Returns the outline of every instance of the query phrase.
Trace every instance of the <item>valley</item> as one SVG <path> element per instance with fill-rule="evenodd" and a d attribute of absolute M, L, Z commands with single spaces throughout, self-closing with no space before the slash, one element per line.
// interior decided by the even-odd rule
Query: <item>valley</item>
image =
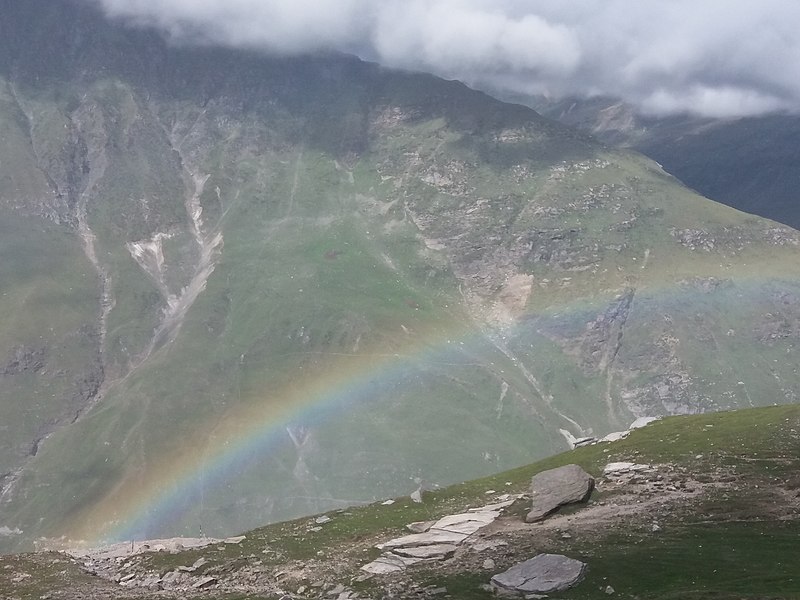
<path fill-rule="evenodd" d="M 705 200 L 641 154 L 611 148 L 534 112 L 430 75 L 393 71 L 342 54 L 271 58 L 255 52 L 169 45 L 156 32 L 108 22 L 88 3 L 0 0 L 0 195 L 2 322 L 0 326 L 0 528 L 0 551 L 180 536 L 225 538 L 257 526 L 443 487 L 515 468 L 569 449 L 569 439 L 617 432 L 637 418 L 796 403 L 800 387 L 796 355 L 800 323 L 800 232 Z"/>

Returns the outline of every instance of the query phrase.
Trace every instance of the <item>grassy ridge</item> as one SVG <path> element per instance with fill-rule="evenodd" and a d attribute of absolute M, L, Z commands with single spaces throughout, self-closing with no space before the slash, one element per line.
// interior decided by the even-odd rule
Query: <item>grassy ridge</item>
<path fill-rule="evenodd" d="M 623 441 L 581 448 L 521 468 L 424 494 L 422 505 L 400 497 L 391 507 L 378 504 L 329 513 L 333 520 L 317 530 L 311 529 L 307 518 L 250 531 L 242 544 L 172 554 L 158 553 L 147 556 L 140 566 L 152 572 L 165 572 L 203 556 L 210 561 L 205 569 L 211 575 L 251 563 L 246 557 L 259 556 L 258 562 L 280 569 L 296 561 L 313 561 L 317 578 L 325 579 L 335 572 L 335 581 L 347 583 L 358 567 L 378 554 L 371 545 L 404 533 L 406 523 L 433 519 L 486 503 L 486 489 L 525 493 L 533 473 L 575 462 L 599 478 L 607 462 L 627 460 L 665 466 L 696 481 L 715 482 L 722 476 L 732 485 L 724 489 L 708 488 L 703 494 L 651 517 L 647 514 L 612 520 L 584 532 L 579 525 L 570 527 L 571 540 L 528 532 L 510 539 L 496 570 L 546 551 L 563 553 L 588 562 L 590 569 L 586 581 L 557 597 L 579 599 L 605 597 L 605 587 L 612 584 L 618 596 L 659 599 L 688 598 L 800 598 L 800 582 L 793 571 L 800 554 L 794 541 L 799 531 L 797 501 L 775 501 L 785 493 L 796 494 L 800 433 L 800 408 L 792 406 L 745 410 L 709 415 L 667 418 L 636 431 Z M 403 585 L 445 586 L 454 598 L 492 598 L 479 587 L 487 582 L 492 572 L 460 571 L 457 561 L 454 566 L 417 566 L 406 573 Z M 375 596 L 396 579 L 376 578 L 355 587 Z M 614 490 L 594 492 L 594 502 L 613 502 Z M 656 534 L 650 528 L 653 517 L 662 529 Z"/>

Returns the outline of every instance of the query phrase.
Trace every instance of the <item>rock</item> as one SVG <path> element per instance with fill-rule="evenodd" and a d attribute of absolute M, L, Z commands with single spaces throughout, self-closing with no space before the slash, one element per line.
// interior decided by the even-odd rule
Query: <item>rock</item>
<path fill-rule="evenodd" d="M 424 533 L 430 530 L 436 521 L 424 521 L 422 522 L 416 522 L 408 524 L 406 527 L 408 530 L 414 533 Z"/>
<path fill-rule="evenodd" d="M 410 496 L 413 502 L 418 503 L 422 503 L 422 494 L 421 489 L 418 489 L 413 492 Z"/>
<path fill-rule="evenodd" d="M 512 505 L 523 496 L 520 494 L 516 495 L 504 494 L 498 498 L 499 502 L 481 507 L 468 509 L 468 512 L 480 512 L 499 511 Z"/>
<path fill-rule="evenodd" d="M 318 517 L 315 519 L 315 523 L 319 525 L 327 523 L 333 520 L 329 517 L 325 515 Z"/>
<path fill-rule="evenodd" d="M 633 473 L 651 470 L 652 466 L 645 464 L 639 464 L 628 462 L 614 462 L 606 465 L 603 472 L 606 477 L 617 477 Z"/>
<path fill-rule="evenodd" d="M 140 587 L 148 589 L 154 591 L 161 589 L 162 579 L 157 576 L 148 576 L 141 582 Z"/>
<path fill-rule="evenodd" d="M 609 585 L 608 585 L 604 590 L 607 595 L 611 595 L 615 594 L 615 591 L 613 587 Z"/>
<path fill-rule="evenodd" d="M 391 540 L 383 544 L 379 544 L 377 548 L 382 550 L 398 548 L 440 544 L 459 544 L 465 540 L 468 536 L 464 534 L 452 532 L 432 530 L 421 534 L 412 534 Z"/>
<path fill-rule="evenodd" d="M 208 576 L 210 577 L 204 577 L 195 582 L 192 586 L 195 589 L 206 589 L 216 584 L 218 579 Z"/>
<path fill-rule="evenodd" d="M 230 537 L 223 540 L 224 544 L 239 544 L 247 538 L 244 535 L 240 536 Z"/>
<path fill-rule="evenodd" d="M 573 434 L 567 430 L 561 429 L 559 429 L 560 433 L 563 435 L 570 447 L 570 448 L 574 448 L 574 445 L 577 439 L 578 438 L 575 438 Z"/>
<path fill-rule="evenodd" d="M 470 544 L 472 549 L 477 552 L 481 552 L 501 547 L 508 546 L 508 542 L 504 540 L 500 539 L 485 539 L 483 540 L 476 541 Z"/>
<path fill-rule="evenodd" d="M 337 596 L 346 591 L 346 590 L 345 586 L 341 584 L 337 584 L 336 586 L 327 592 L 328 597 L 329 596 Z"/>
<path fill-rule="evenodd" d="M 396 501 L 392 499 L 388 499 L 381 503 L 382 505 L 387 506 L 393 505 L 395 502 Z"/>
<path fill-rule="evenodd" d="M 613 442 L 621 440 L 625 438 L 630 434 L 630 430 L 623 431 L 610 433 L 605 436 L 598 441 L 602 442 Z"/>
<path fill-rule="evenodd" d="M 457 514 L 447 516 L 435 522 L 431 529 L 435 531 L 444 531 L 462 534 L 466 535 L 470 535 L 485 526 L 493 522 L 499 516 L 499 512 L 491 511 L 483 511 Z"/>
<path fill-rule="evenodd" d="M 458 546 L 479 530 L 495 521 L 499 516 L 502 509 L 514 503 L 520 497 L 504 493 L 499 499 L 500 503 L 469 510 L 469 512 L 445 516 L 436 521 L 410 523 L 407 528 L 415 533 L 390 540 L 375 547 L 385 552 L 381 557 L 361 568 L 370 574 L 387 574 L 404 570 L 407 566 L 423 560 L 444 560 L 455 554 Z M 488 548 L 506 544 L 500 541 L 483 545 Z"/>
<path fill-rule="evenodd" d="M 585 437 L 576 439 L 573 444 L 573 448 L 579 448 L 585 446 L 591 445 L 597 442 L 597 438 L 589 436 L 591 437 Z"/>
<path fill-rule="evenodd" d="M 494 570 L 496 567 L 495 561 L 491 559 L 485 559 L 482 565 L 483 570 Z"/>
<path fill-rule="evenodd" d="M 535 522 L 541 520 L 561 506 L 567 504 L 587 501 L 594 486 L 594 479 L 579 466 L 573 464 L 542 472 L 532 478 L 531 489 L 533 498 L 532 507 L 526 518 L 526 522 Z"/>
<path fill-rule="evenodd" d="M 208 560 L 204 557 L 200 557 L 202 558 L 197 559 L 192 565 L 193 570 L 199 569 L 201 567 L 208 563 Z"/>
<path fill-rule="evenodd" d="M 660 419 L 660 417 L 638 417 L 629 427 L 629 429 L 632 430 L 644 427 L 647 425 Z"/>
<path fill-rule="evenodd" d="M 431 596 L 435 596 L 444 594 L 448 593 L 448 591 L 446 587 L 438 587 L 428 590 L 427 589 L 427 594 Z"/>
<path fill-rule="evenodd" d="M 547 594 L 567 590 L 581 581 L 585 575 L 587 566 L 581 562 L 561 555 L 547 554 L 541 554 L 531 559 L 513 566 L 505 572 L 492 577 L 491 582 L 496 589 L 513 591 L 523 594 Z"/>
<path fill-rule="evenodd" d="M 380 575 L 394 573 L 404 571 L 406 567 L 421 561 L 421 559 L 405 558 L 389 553 L 381 556 L 366 565 L 362 566 L 361 570 L 371 574 Z"/>
<path fill-rule="evenodd" d="M 457 550 L 457 546 L 452 544 L 436 544 L 416 547 L 399 548 L 394 550 L 395 554 L 406 557 L 423 559 L 427 560 L 438 559 L 445 559 L 454 554 Z"/>

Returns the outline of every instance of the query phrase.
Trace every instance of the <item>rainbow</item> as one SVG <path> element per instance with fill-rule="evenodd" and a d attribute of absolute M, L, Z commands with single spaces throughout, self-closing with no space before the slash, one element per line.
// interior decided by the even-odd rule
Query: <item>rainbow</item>
<path fill-rule="evenodd" d="M 226 414 L 223 419 L 199 428 L 196 437 L 203 440 L 202 452 L 196 447 L 181 450 L 145 470 L 122 477 L 115 487 L 73 519 L 65 535 L 70 540 L 85 540 L 93 546 L 104 542 L 140 539 L 154 533 L 162 533 L 179 520 L 186 511 L 187 499 L 199 498 L 206 491 L 221 485 L 255 456 L 264 456 L 279 443 L 286 443 L 287 427 L 299 423 L 317 423 L 357 406 L 366 404 L 379 393 L 403 382 L 410 371 L 419 370 L 420 365 L 448 365 L 469 366 L 470 345 L 487 342 L 484 333 L 475 329 L 452 324 L 415 338 L 394 352 L 345 354 L 327 357 L 324 365 L 295 385 L 287 385 L 251 403 L 244 403 Z M 598 300 L 581 299 L 549 312 L 553 316 L 578 313 L 596 306 Z M 673 285 L 649 287 L 646 293 L 680 292 Z M 755 285 L 755 280 L 738 281 Z"/>
<path fill-rule="evenodd" d="M 205 451 L 194 448 L 183 450 L 141 473 L 125 477 L 97 503 L 87 507 L 82 515 L 76 518 L 65 536 L 69 539 L 85 541 L 92 545 L 109 542 L 137 539 L 167 530 L 185 512 L 186 498 L 200 498 L 204 491 L 220 485 L 254 456 L 263 456 L 278 444 L 286 441 L 286 430 L 291 424 L 320 422 L 355 406 L 366 404 L 379 393 L 404 381 L 408 373 L 423 364 L 469 365 L 468 360 L 460 351 L 473 338 L 485 339 L 481 333 L 451 327 L 420 339 L 393 353 L 365 353 L 335 355 L 320 372 L 308 375 L 305 382 L 293 387 L 286 386 L 256 402 L 232 410 L 221 420 L 200 429 L 196 437 L 204 441 Z"/>

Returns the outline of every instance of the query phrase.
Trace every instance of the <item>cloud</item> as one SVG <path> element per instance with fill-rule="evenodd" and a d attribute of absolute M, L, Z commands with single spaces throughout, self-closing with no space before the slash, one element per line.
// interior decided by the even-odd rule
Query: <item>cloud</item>
<path fill-rule="evenodd" d="M 555 97 L 571 95 L 617 95 L 651 113 L 690 111 L 709 116 L 729 117 L 800 108 L 800 38 L 795 31 L 800 19 L 800 3 L 795 0 L 760 0 L 756 2 L 733 2 L 726 0 L 572 0 L 568 2 L 548 0 L 84 0 L 100 4 L 110 16 L 161 28 L 172 40 L 256 48 L 275 53 L 289 54 L 322 50 L 351 52 L 389 66 L 423 70 L 481 87 L 499 87 L 506 91 L 546 94 Z"/>

